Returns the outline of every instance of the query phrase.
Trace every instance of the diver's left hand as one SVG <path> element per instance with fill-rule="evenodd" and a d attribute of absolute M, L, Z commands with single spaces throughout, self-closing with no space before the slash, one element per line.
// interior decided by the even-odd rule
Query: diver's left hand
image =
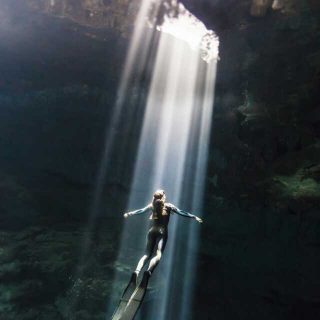
<path fill-rule="evenodd" d="M 195 216 L 195 220 L 201 224 L 203 223 L 202 219 L 198 218 L 200 217 Z"/>

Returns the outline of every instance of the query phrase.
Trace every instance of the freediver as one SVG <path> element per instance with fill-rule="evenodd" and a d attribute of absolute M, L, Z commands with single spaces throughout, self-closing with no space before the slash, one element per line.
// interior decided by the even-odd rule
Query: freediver
<path fill-rule="evenodd" d="M 153 223 L 148 233 L 147 238 L 146 252 L 145 253 L 140 260 L 135 271 L 136 275 L 138 276 L 141 270 L 146 264 L 151 259 L 150 264 L 147 270 L 147 274 L 149 278 L 157 266 L 165 249 L 166 244 L 168 236 L 168 226 L 171 214 L 176 213 L 184 217 L 193 218 L 202 225 L 203 221 L 200 218 L 185 211 L 179 209 L 170 203 L 166 203 L 166 196 L 164 190 L 157 190 L 153 196 L 152 203 L 142 209 L 127 213 L 123 214 L 126 219 L 130 216 L 142 214 L 152 211 L 150 218 L 153 222 Z M 156 255 L 152 259 L 151 258 L 154 251 L 157 244 Z"/>
<path fill-rule="evenodd" d="M 135 271 L 132 273 L 130 281 L 121 297 L 117 308 L 112 316 L 112 320 L 133 320 L 137 312 L 141 305 L 147 290 L 148 281 L 158 264 L 165 249 L 168 236 L 168 226 L 171 214 L 176 213 L 184 217 L 192 218 L 201 224 L 204 223 L 200 218 L 185 211 L 179 209 L 170 203 L 166 203 L 166 196 L 164 190 L 159 190 L 154 193 L 152 201 L 149 205 L 144 208 L 124 214 L 125 218 L 146 213 L 150 211 L 152 212 L 150 219 L 153 222 L 147 236 L 147 240 L 146 251 L 140 260 Z M 140 283 L 137 287 L 137 279 L 140 272 L 150 259 L 151 260 L 148 269 L 144 273 Z M 156 247 L 157 248 L 155 257 L 151 258 Z"/>

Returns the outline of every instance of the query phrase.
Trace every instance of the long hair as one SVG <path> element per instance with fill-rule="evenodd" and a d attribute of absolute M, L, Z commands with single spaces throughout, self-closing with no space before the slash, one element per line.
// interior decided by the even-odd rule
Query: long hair
<path fill-rule="evenodd" d="M 165 208 L 165 204 L 166 198 L 164 190 L 158 190 L 154 193 L 152 201 L 152 214 L 151 219 L 157 219 L 158 216 L 167 214 Z"/>

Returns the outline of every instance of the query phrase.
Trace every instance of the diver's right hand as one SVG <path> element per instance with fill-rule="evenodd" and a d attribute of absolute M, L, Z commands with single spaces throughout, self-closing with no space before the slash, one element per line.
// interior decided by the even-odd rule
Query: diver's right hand
<path fill-rule="evenodd" d="M 127 214 L 126 212 L 124 215 L 124 218 L 128 218 L 129 216 L 128 212 Z"/>
<path fill-rule="evenodd" d="M 201 224 L 203 223 L 202 219 L 198 218 L 200 217 L 195 216 L 195 220 Z"/>

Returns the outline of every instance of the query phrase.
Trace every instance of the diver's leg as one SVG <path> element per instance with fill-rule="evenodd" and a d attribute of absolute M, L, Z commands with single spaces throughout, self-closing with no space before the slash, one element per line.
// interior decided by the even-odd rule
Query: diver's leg
<path fill-rule="evenodd" d="M 140 306 L 140 302 L 132 304 L 129 310 L 130 312 L 125 313 L 126 308 L 130 301 L 130 299 L 139 288 L 136 285 L 136 283 L 139 273 L 144 266 L 150 259 L 154 250 L 156 243 L 156 234 L 152 232 L 152 228 L 148 233 L 147 238 L 147 242 L 145 255 L 141 258 L 138 264 L 136 271 L 132 275 L 130 281 L 123 294 L 121 298 L 118 306 L 111 320 L 119 320 L 132 319 L 136 312 L 138 307 Z M 137 294 L 137 299 L 143 299 L 145 293 L 145 289 L 140 290 L 138 296 Z"/>
<path fill-rule="evenodd" d="M 157 252 L 156 251 L 156 256 L 151 259 L 148 269 L 149 274 L 151 275 L 157 266 L 161 258 L 165 248 L 167 240 L 167 235 L 166 235 L 162 237 L 161 237 L 158 243 Z"/>
<path fill-rule="evenodd" d="M 149 271 L 145 271 L 141 281 L 130 298 L 128 303 L 120 320 L 132 320 L 135 316 L 142 303 L 143 300 L 146 293 L 150 276 L 160 259 L 159 254 L 163 252 L 166 242 L 166 236 L 158 237 L 159 233 L 150 231 L 149 230 L 146 255 L 142 257 L 142 258 L 139 262 L 137 269 L 140 268 L 138 271 L 139 272 L 148 260 L 143 258 L 146 256 L 150 258 L 150 257 L 156 244 L 158 239 L 160 240 L 158 244 L 157 252 L 157 256 L 151 260 L 152 269 L 150 270 L 150 265 L 148 270 Z M 157 263 L 155 258 L 158 257 Z"/>
<path fill-rule="evenodd" d="M 151 258 L 156 242 L 156 240 L 153 234 L 152 235 L 152 231 L 149 231 L 147 238 L 147 242 L 145 254 L 142 257 L 138 263 L 137 267 L 135 271 L 138 276 L 139 274 L 142 269 L 147 263 Z"/>

